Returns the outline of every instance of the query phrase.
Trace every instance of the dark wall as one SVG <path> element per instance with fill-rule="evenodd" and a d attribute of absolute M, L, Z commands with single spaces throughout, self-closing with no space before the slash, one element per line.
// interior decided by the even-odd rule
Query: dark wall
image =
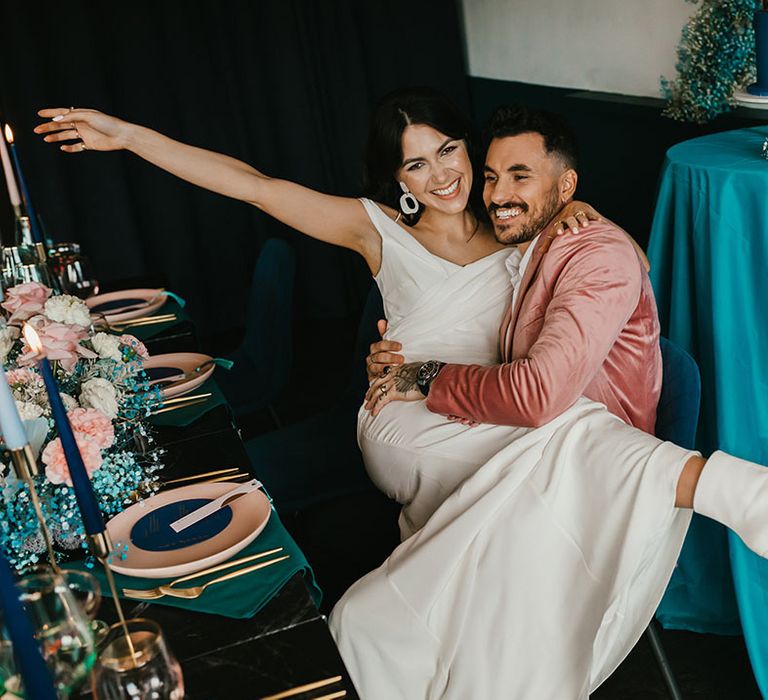
<path fill-rule="evenodd" d="M 568 121 L 578 137 L 580 153 L 578 198 L 587 201 L 602 213 L 625 228 L 643 247 L 647 246 L 655 203 L 658 179 L 667 149 L 675 143 L 717 131 L 747 127 L 768 122 L 768 112 L 741 108 L 706 125 L 698 125 L 676 122 L 661 115 L 663 104 L 661 100 L 588 92 L 477 78 L 471 78 L 470 85 L 474 114 L 480 123 L 484 123 L 497 105 L 518 102 L 559 113 Z"/>
<path fill-rule="evenodd" d="M 190 302 L 189 308 L 204 335 L 241 326 L 247 289 L 257 253 L 267 236 L 288 238 L 298 257 L 297 313 L 314 319 L 348 316 L 361 308 L 371 276 L 356 255 L 304 238 L 246 205 L 194 188 L 125 153 L 64 155 L 32 133 L 39 107 L 85 105 L 152 127 L 178 139 L 243 159 L 268 174 L 289 178 L 327 192 L 358 195 L 370 104 L 389 89 L 429 83 L 469 107 L 458 10 L 455 0 L 412 3 L 406 0 L 233 0 L 196 4 L 174 0 L 120 3 L 73 0 L 66 4 L 5 0 L 0 5 L 0 119 L 12 123 L 34 203 L 55 241 L 78 240 L 102 278 L 156 275 Z M 12 219 L 0 173 L 0 227 L 6 240 L 11 237 Z"/>

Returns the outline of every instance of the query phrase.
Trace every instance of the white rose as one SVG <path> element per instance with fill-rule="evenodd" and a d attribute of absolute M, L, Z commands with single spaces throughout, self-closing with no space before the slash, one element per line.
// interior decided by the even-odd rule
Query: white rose
<path fill-rule="evenodd" d="M 45 304 L 44 309 L 44 315 L 51 321 L 88 327 L 91 325 L 90 311 L 85 303 L 76 297 L 69 295 L 60 295 L 48 299 Z"/>
<path fill-rule="evenodd" d="M 80 403 L 83 407 L 96 409 L 100 411 L 111 419 L 117 418 L 118 413 L 117 392 L 113 385 L 105 379 L 101 378 L 94 378 L 82 384 L 80 396 Z"/>
<path fill-rule="evenodd" d="M 19 415 L 22 420 L 35 420 L 43 415 L 43 408 L 37 404 L 32 402 L 20 401 L 15 401 Z"/>
<path fill-rule="evenodd" d="M 60 392 L 61 399 L 67 412 L 79 407 L 78 401 L 75 398 L 68 394 L 63 392 Z"/>
<path fill-rule="evenodd" d="M 119 337 L 114 335 L 100 332 L 92 336 L 90 340 L 94 349 L 102 359 L 111 359 L 117 362 L 122 361 L 122 351 Z"/>
<path fill-rule="evenodd" d="M 0 364 L 4 363 L 15 342 L 17 331 L 15 328 L 7 327 L 8 326 L 0 328 Z"/>

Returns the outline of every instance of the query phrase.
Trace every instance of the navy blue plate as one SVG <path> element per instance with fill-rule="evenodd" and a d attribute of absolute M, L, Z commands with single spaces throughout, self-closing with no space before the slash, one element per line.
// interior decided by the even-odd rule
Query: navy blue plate
<path fill-rule="evenodd" d="M 101 313 L 112 311 L 117 311 L 122 308 L 129 306 L 132 306 L 140 304 L 146 304 L 148 300 L 141 298 L 136 298 L 132 299 L 119 299 L 101 303 L 94 306 L 90 307 L 92 312 Z"/>
<path fill-rule="evenodd" d="M 150 380 L 158 380 L 184 373 L 183 370 L 177 367 L 153 367 L 144 369 Z"/>
<path fill-rule="evenodd" d="M 174 502 L 156 509 L 144 516 L 133 525 L 130 535 L 131 543 L 144 550 L 158 552 L 176 550 L 193 545 L 216 536 L 229 525 L 233 517 L 232 508 L 226 506 L 210 516 L 178 533 L 171 529 L 170 524 L 180 518 L 207 504 L 214 499 L 198 498 Z"/>

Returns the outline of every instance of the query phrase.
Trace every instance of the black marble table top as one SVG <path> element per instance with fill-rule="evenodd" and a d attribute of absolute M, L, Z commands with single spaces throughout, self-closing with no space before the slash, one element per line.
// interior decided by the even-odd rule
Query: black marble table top
<path fill-rule="evenodd" d="M 171 649 L 183 668 L 187 700 L 232 699 L 256 699 L 295 687 L 334 676 L 342 676 L 342 681 L 311 692 L 293 696 L 299 700 L 308 700 L 344 690 L 350 700 L 358 697 L 329 631 L 325 619 L 312 601 L 302 575 L 298 572 L 255 617 L 245 620 L 192 612 L 151 603 L 122 600 L 127 617 L 144 617 L 156 621 L 161 627 Z M 162 478 L 167 479 L 229 467 L 250 471 L 250 463 L 228 406 L 218 406 L 187 427 L 162 426 L 155 429 L 156 442 L 165 449 Z M 194 336 L 194 331 L 162 338 L 164 352 L 191 351 L 190 343 Z M 105 597 L 98 616 L 111 623 L 117 620 L 113 601 Z"/>

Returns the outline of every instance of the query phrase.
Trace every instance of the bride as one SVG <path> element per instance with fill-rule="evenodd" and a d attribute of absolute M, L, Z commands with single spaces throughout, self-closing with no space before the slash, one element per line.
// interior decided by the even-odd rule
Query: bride
<path fill-rule="evenodd" d="M 401 523 L 404 542 L 383 565 L 351 588 L 333 612 L 331 628 L 363 698 L 583 698 L 613 671 L 645 628 L 667 583 L 688 524 L 692 505 L 737 531 L 756 552 L 768 551 L 768 532 L 760 528 L 761 505 L 768 487 L 763 468 L 717 453 L 704 496 L 680 481 L 691 467 L 700 471 L 705 460 L 623 423 L 600 404 L 582 399 L 548 424 L 536 429 L 484 425 L 472 428 L 429 413 L 422 403 L 392 403 L 374 419 L 362 410 L 358 427 L 367 467 L 383 489 L 406 505 L 415 493 L 429 493 L 425 509 L 405 510 Z M 391 333 L 404 343 L 411 361 L 431 359 L 457 363 L 498 364 L 498 331 L 513 290 L 505 263 L 510 253 L 480 216 L 469 128 L 460 114 L 440 95 L 414 89 L 389 95 L 373 115 L 367 166 L 370 192 L 378 201 L 334 197 L 267 176 L 239 160 L 174 141 L 154 131 L 89 109 L 52 108 L 39 113 L 50 120 L 35 129 L 50 142 L 62 142 L 63 152 L 127 150 L 192 183 L 251 204 L 308 235 L 355 250 L 364 257 L 382 292 Z M 390 479 L 389 464 L 407 454 L 420 464 L 407 478 Z M 587 224 L 582 207 L 573 203 L 557 216 L 574 213 L 571 229 Z"/>

